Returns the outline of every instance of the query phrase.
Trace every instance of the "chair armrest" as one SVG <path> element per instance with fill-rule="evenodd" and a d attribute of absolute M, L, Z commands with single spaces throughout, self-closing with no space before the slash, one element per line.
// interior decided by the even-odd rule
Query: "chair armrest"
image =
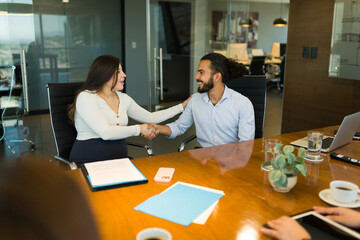
<path fill-rule="evenodd" d="M 58 156 L 54 156 L 54 158 L 68 165 L 70 169 L 70 170 L 74 170 L 78 168 L 77 167 L 76 163 L 72 162 L 69 161 L 65 159 Z"/>
<path fill-rule="evenodd" d="M 192 135 L 182 141 L 179 146 L 178 151 L 179 152 L 183 151 L 185 147 L 186 144 L 193 140 L 197 137 L 195 134 Z"/>
<path fill-rule="evenodd" d="M 150 146 L 142 144 L 132 142 L 128 142 L 127 140 L 127 143 L 128 145 L 142 148 L 146 148 L 145 149 L 147 152 L 149 157 L 154 156 L 152 149 Z"/>

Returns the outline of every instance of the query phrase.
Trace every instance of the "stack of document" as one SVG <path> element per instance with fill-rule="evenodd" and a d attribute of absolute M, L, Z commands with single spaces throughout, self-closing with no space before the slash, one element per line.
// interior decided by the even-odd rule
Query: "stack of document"
<path fill-rule="evenodd" d="M 181 182 L 177 182 L 166 190 L 159 194 L 152 197 L 134 208 L 136 210 L 161 218 L 183 225 L 187 226 L 193 223 L 204 224 L 212 212 L 220 198 L 226 194 L 222 191 L 213 189 L 195 185 Z"/>

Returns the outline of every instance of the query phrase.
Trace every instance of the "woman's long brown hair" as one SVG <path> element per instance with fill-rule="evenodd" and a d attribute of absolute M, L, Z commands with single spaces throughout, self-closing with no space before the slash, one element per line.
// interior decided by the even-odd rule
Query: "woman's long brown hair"
<path fill-rule="evenodd" d="M 86 80 L 82 86 L 77 92 L 74 101 L 68 108 L 68 116 L 72 123 L 74 123 L 75 114 L 76 110 L 76 100 L 79 93 L 85 90 L 93 91 L 97 92 L 101 91 L 105 83 L 109 81 L 113 76 L 115 74 L 115 77 L 113 82 L 112 89 L 114 88 L 117 82 L 118 78 L 118 74 L 116 74 L 118 70 L 120 62 L 119 58 L 109 55 L 103 55 L 96 58 L 93 62 L 91 66 Z"/>

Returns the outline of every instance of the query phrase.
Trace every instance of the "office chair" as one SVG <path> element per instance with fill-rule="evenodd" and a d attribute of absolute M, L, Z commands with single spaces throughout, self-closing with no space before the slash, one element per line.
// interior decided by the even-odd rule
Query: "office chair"
<path fill-rule="evenodd" d="M 267 88 L 268 90 L 274 88 L 276 88 L 278 92 L 281 92 L 283 88 L 284 84 L 285 63 L 285 56 L 283 56 L 279 65 L 275 64 L 268 65 L 267 72 L 268 77 Z"/>
<path fill-rule="evenodd" d="M 265 56 L 253 56 L 253 57 L 251 61 L 249 69 L 250 71 L 250 75 L 264 75 L 265 73 Z"/>
<path fill-rule="evenodd" d="M 68 161 L 72 146 L 76 139 L 77 133 L 74 125 L 70 123 L 67 113 L 68 106 L 74 101 L 74 98 L 77 91 L 82 85 L 82 82 L 75 82 L 73 83 L 48 83 L 47 86 L 48 98 L 51 123 L 57 151 L 57 156 L 54 156 L 54 158 L 66 164 L 71 169 L 77 169 L 76 163 Z M 130 145 L 138 147 L 145 148 L 149 156 L 153 156 L 152 149 L 148 145 L 144 145 L 135 143 L 127 142 L 127 145 Z"/>
<path fill-rule="evenodd" d="M 249 75 L 230 80 L 226 85 L 230 88 L 236 91 L 249 98 L 252 103 L 254 108 L 255 122 L 255 138 L 263 138 L 263 133 L 265 116 L 266 106 L 266 92 L 267 88 L 266 81 L 266 76 L 252 76 Z M 178 151 L 180 152 L 185 149 L 185 145 L 196 138 L 195 134 L 187 138 L 182 141 L 179 146 Z"/>
<path fill-rule="evenodd" d="M 249 98 L 252 103 L 254 108 L 255 120 L 255 138 L 263 138 L 263 133 L 265 116 L 266 106 L 266 76 L 251 76 L 247 75 L 239 78 L 233 79 L 226 84 L 230 88 L 236 91 Z"/>

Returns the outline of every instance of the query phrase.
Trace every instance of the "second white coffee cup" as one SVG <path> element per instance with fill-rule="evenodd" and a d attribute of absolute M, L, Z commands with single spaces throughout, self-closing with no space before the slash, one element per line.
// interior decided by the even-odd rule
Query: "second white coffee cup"
<path fill-rule="evenodd" d="M 360 200 L 360 196 L 357 194 L 360 193 L 359 187 L 355 184 L 347 181 L 338 180 L 337 180 L 330 182 L 330 190 L 331 194 L 335 201 L 342 203 L 350 203 L 355 201 L 356 200 Z"/>

